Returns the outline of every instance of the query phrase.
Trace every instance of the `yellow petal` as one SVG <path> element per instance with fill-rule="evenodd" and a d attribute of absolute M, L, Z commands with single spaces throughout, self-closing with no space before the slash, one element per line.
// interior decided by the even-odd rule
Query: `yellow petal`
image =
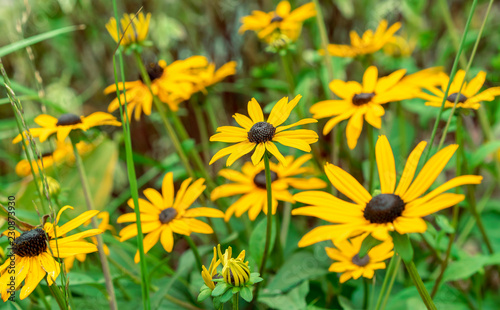
<path fill-rule="evenodd" d="M 379 136 L 376 146 L 376 159 L 379 175 L 381 186 L 381 194 L 393 194 L 396 182 L 396 171 L 394 157 L 390 144 L 385 135 Z"/>

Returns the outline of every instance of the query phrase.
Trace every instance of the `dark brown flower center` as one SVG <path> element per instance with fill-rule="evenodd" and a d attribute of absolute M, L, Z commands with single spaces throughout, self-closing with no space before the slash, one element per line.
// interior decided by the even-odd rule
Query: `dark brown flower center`
<path fill-rule="evenodd" d="M 447 99 L 447 101 L 454 103 L 457 98 L 458 94 L 459 93 L 454 93 L 450 95 L 449 95 Z M 468 98 L 462 94 L 460 93 L 458 101 L 458 103 L 464 103 Z"/>
<path fill-rule="evenodd" d="M 283 18 L 281 16 L 277 15 L 276 15 L 271 19 L 271 23 L 275 22 L 279 22 L 283 21 Z"/>
<path fill-rule="evenodd" d="M 177 215 L 178 213 L 176 209 L 171 207 L 163 210 L 162 210 L 159 216 L 159 219 L 162 224 L 167 224 L 173 220 Z"/>
<path fill-rule="evenodd" d="M 64 126 L 73 125 L 77 124 L 82 123 L 81 117 L 71 113 L 61 115 L 58 119 L 58 123 L 57 121 L 56 126 Z"/>
<path fill-rule="evenodd" d="M 265 170 L 263 170 L 256 174 L 253 181 L 256 186 L 263 189 L 266 189 L 266 181 Z M 272 171 L 270 172 L 271 178 L 271 183 L 277 180 L 278 176 L 276 172 Z"/>
<path fill-rule="evenodd" d="M 276 131 L 275 127 L 269 123 L 265 122 L 258 122 L 253 125 L 248 133 L 248 139 L 250 142 L 257 143 L 261 143 L 269 141 L 271 141 Z"/>
<path fill-rule="evenodd" d="M 362 267 L 366 266 L 370 262 L 370 258 L 367 254 L 361 258 L 360 259 L 359 254 L 356 254 L 352 259 L 352 263 L 353 263 L 358 266 Z"/>
<path fill-rule="evenodd" d="M 403 200 L 397 195 L 391 194 L 379 194 L 371 199 L 369 203 L 365 206 L 364 215 L 365 219 L 373 223 L 387 223 L 392 222 L 401 215 L 405 208 L 405 204 Z"/>
<path fill-rule="evenodd" d="M 352 103 L 357 106 L 363 105 L 369 103 L 375 95 L 375 93 L 371 92 L 373 93 L 365 93 L 355 94 L 352 99 Z"/>
<path fill-rule="evenodd" d="M 151 82 L 159 78 L 163 75 L 164 69 L 156 63 L 150 63 L 150 64 L 146 66 L 147 72 L 148 75 Z M 139 79 L 144 83 L 142 76 L 140 74 Z"/>
<path fill-rule="evenodd" d="M 12 245 L 12 249 L 13 253 L 21 257 L 32 257 L 37 256 L 41 254 L 47 250 L 47 238 L 45 232 L 42 228 L 38 228 L 22 233 L 19 237 L 15 238 Z"/>

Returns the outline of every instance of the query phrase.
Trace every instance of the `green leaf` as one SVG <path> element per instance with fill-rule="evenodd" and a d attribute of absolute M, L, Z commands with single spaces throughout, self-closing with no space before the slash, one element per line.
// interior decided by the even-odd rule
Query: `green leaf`
<path fill-rule="evenodd" d="M 355 308 L 351 301 L 347 298 L 343 296 L 339 295 L 338 297 L 338 301 L 341 306 L 343 310 L 355 310 Z"/>
<path fill-rule="evenodd" d="M 436 222 L 441 229 L 445 232 L 449 234 L 453 233 L 455 230 L 450 224 L 448 219 L 446 216 L 442 215 L 436 215 Z"/>
<path fill-rule="evenodd" d="M 198 302 L 200 302 L 204 300 L 210 296 L 211 296 L 212 290 L 209 288 L 205 288 L 207 289 L 202 290 L 198 296 Z"/>
<path fill-rule="evenodd" d="M 443 282 L 450 281 L 454 281 L 469 278 L 474 274 L 481 270 L 486 266 L 500 264 L 500 253 L 496 254 L 487 256 L 488 255 L 479 255 L 472 257 L 468 257 L 451 263 L 446 270 L 443 276 Z"/>
<path fill-rule="evenodd" d="M 215 288 L 212 292 L 212 296 L 219 296 L 223 294 L 230 288 L 228 284 L 220 282 L 215 286 Z"/>
<path fill-rule="evenodd" d="M 251 302 L 253 298 L 253 294 L 251 289 L 248 287 L 246 286 L 242 288 L 240 292 L 240 295 L 245 301 L 250 302 Z"/>
<path fill-rule="evenodd" d="M 469 163 L 472 169 L 484 162 L 487 156 L 496 151 L 500 148 L 500 141 L 492 141 L 484 144 L 479 147 L 472 155 Z"/>
<path fill-rule="evenodd" d="M 261 263 L 265 245 L 266 237 L 266 232 L 267 218 L 262 219 L 255 227 L 251 235 L 249 243 L 249 248 L 251 255 L 256 262 Z M 271 254 L 273 249 L 276 236 L 276 226 L 274 222 L 271 231 L 271 241 L 269 246 L 269 250 L 268 254 Z"/>
<path fill-rule="evenodd" d="M 325 266 L 326 261 L 320 257 L 309 252 L 298 252 L 287 258 L 287 259 L 276 275 L 272 280 L 267 287 L 268 290 L 273 291 L 287 291 L 303 281 L 309 279 L 313 279 L 324 275 L 328 273 L 327 263 Z"/>
<path fill-rule="evenodd" d="M 259 298 L 259 302 L 263 302 L 273 309 L 284 310 L 302 310 L 307 308 L 306 296 L 309 292 L 309 281 L 304 281 L 303 283 L 296 287 L 286 294 L 279 293 L 275 295 L 267 296 L 263 296 Z"/>
<path fill-rule="evenodd" d="M 225 303 L 231 299 L 233 295 L 233 294 L 232 290 L 227 290 L 224 295 L 223 294 L 220 298 L 220 301 L 223 303 Z"/>
<path fill-rule="evenodd" d="M 411 243 L 407 234 L 402 235 L 396 232 L 393 232 L 392 234 L 394 245 L 395 250 L 401 257 L 405 262 L 411 262 L 413 258 L 413 249 Z"/>
<path fill-rule="evenodd" d="M 383 242 L 375 238 L 370 234 L 363 240 L 359 253 L 359 257 L 361 258 L 365 256 L 372 248 L 382 243 Z"/>
<path fill-rule="evenodd" d="M 50 31 L 21 40 L 0 48 L 0 57 L 7 55 L 15 51 L 19 50 L 37 43 L 54 37 L 66 33 L 71 32 L 82 29 L 82 26 L 70 26 Z"/>

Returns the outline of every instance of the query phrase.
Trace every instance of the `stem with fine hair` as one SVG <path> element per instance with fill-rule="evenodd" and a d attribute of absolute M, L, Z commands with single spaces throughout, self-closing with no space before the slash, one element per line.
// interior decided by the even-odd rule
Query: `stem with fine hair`
<path fill-rule="evenodd" d="M 432 299 L 423 283 L 423 282 L 419 274 L 413 261 L 412 259 L 410 262 L 405 262 L 403 261 L 413 282 L 419 293 L 424 303 L 428 310 L 437 310 L 437 309 L 432 300 Z"/>
<path fill-rule="evenodd" d="M 449 81 L 444 94 L 442 103 L 435 121 L 431 135 L 429 143 L 429 148 L 427 148 L 423 157 L 425 163 L 428 160 L 437 131 L 440 120 L 445 107 L 445 104 L 447 100 L 450 87 L 455 75 L 458 68 L 459 59 L 463 49 L 464 49 L 464 44 L 468 31 L 478 0 L 474 0 L 472 4 L 471 8 L 465 27 L 464 32 L 462 36 L 458 50 L 454 60 L 451 73 L 449 79 Z"/>
<path fill-rule="evenodd" d="M 115 310 L 117 309 L 117 304 L 111 275 L 106 255 L 104 252 L 103 246 L 102 235 L 96 235 L 97 245 L 98 251 L 105 280 L 106 289 L 108 293 L 109 303 L 110 309 Z M 71 138 L 76 165 L 79 173 L 80 179 L 82 186 L 83 193 L 85 198 L 86 204 L 88 210 L 95 210 L 91 196 L 90 189 L 87 177 L 84 170 L 83 163 L 78 151 L 75 141 Z M 93 228 L 97 230 L 98 225 L 95 217 L 92 217 L 91 222 Z"/>
<path fill-rule="evenodd" d="M 203 264 L 197 247 L 193 240 L 188 236 L 185 235 L 184 238 L 186 240 L 190 247 L 193 252 L 197 265 L 197 267 L 201 273 L 202 269 L 202 266 Z"/>

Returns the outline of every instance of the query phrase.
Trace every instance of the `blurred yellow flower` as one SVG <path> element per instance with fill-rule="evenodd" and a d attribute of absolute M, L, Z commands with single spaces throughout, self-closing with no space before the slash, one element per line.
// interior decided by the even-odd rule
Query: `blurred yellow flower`
<path fill-rule="evenodd" d="M 30 134 L 34 137 L 38 137 L 41 143 L 43 142 L 53 134 L 56 134 L 58 142 L 63 142 L 73 130 L 81 130 L 86 131 L 93 127 L 106 125 L 115 126 L 121 126 L 121 124 L 113 115 L 103 112 L 95 112 L 88 116 L 79 116 L 70 113 L 61 115 L 59 118 L 44 114 L 40 115 L 35 118 L 35 123 L 43 127 L 39 128 L 33 128 L 29 130 Z M 22 141 L 21 133 L 11 142 L 16 143 Z M 24 133 L 24 134 L 26 138 L 26 133 Z"/>
<path fill-rule="evenodd" d="M 344 57 L 355 57 L 367 54 L 371 54 L 379 50 L 387 44 L 387 43 L 392 41 L 394 34 L 398 31 L 402 24 L 398 22 L 387 28 L 388 24 L 387 20 L 382 20 L 376 29 L 375 33 L 371 30 L 366 30 L 361 38 L 354 30 L 350 32 L 351 45 L 346 45 L 328 44 L 328 51 L 331 56 Z M 324 50 L 319 52 L 324 54 Z"/>
<path fill-rule="evenodd" d="M 60 142 L 58 140 L 56 148 L 53 152 L 47 152 L 41 154 L 41 159 L 35 160 L 31 162 L 35 174 L 39 174 L 38 166 L 42 167 L 42 162 L 45 169 L 55 165 L 56 166 L 66 162 L 74 162 L 74 157 L 73 148 L 71 144 L 72 143 Z M 15 168 L 17 175 L 21 177 L 25 177 L 31 174 L 31 169 L 29 161 L 25 159 L 19 161 Z M 81 141 L 76 144 L 79 154 L 84 154 L 90 151 L 93 147 L 92 145 L 87 143 L 83 141 Z"/>
<path fill-rule="evenodd" d="M 368 234 L 366 233 L 357 237 L 353 238 L 349 241 L 345 240 L 340 241 L 335 244 L 336 248 L 325 248 L 327 255 L 336 262 L 332 263 L 328 271 L 342 273 L 340 277 L 340 283 L 344 283 L 351 278 L 357 279 L 362 276 L 369 279 L 373 278 L 374 274 L 374 270 L 381 269 L 385 269 L 386 265 L 384 261 L 394 255 L 393 248 L 393 244 L 391 239 L 389 239 L 369 250 L 365 256 L 361 257 L 359 255 L 362 243 Z"/>
<path fill-rule="evenodd" d="M 262 162 L 255 166 L 250 162 L 246 162 L 243 167 L 241 172 L 230 169 L 222 169 L 218 174 L 235 183 L 224 184 L 214 189 L 211 194 L 211 199 L 215 200 L 220 198 L 243 194 L 241 197 L 228 208 L 225 214 L 225 220 L 228 221 L 234 213 L 237 218 L 247 211 L 249 217 L 253 222 L 262 210 L 267 215 L 267 196 L 264 163 Z M 272 211 L 275 215 L 279 200 L 294 203 L 295 201 L 289 191 L 289 186 L 299 189 L 317 189 L 326 187 L 327 183 L 317 178 L 303 178 L 295 177 L 301 174 L 314 172 L 312 168 L 301 166 L 313 157 L 308 154 L 300 157 L 295 160 L 293 156 L 285 156 L 286 166 L 276 164 L 270 161 L 272 195 L 273 201 Z"/>
<path fill-rule="evenodd" d="M 170 172 L 165 175 L 162 185 L 162 195 L 156 189 L 150 188 L 143 191 L 148 200 L 140 198 L 139 205 L 141 216 L 142 231 L 146 235 L 144 239 L 144 252 L 146 253 L 160 240 L 163 247 L 169 253 L 172 251 L 174 243 L 173 233 L 189 236 L 193 232 L 205 234 L 211 234 L 215 231 L 208 224 L 195 218 L 200 216 L 216 218 L 220 218 L 224 217 L 224 213 L 217 209 L 205 207 L 191 208 L 190 207 L 206 188 L 203 178 L 197 180 L 191 184 L 192 178 L 183 181 L 174 201 L 174 192 L 173 173 Z M 119 234 L 122 242 L 131 238 L 137 235 L 137 224 L 134 223 L 122 229 Z M 135 213 L 129 213 L 120 216 L 117 221 L 119 223 L 136 222 L 136 217 Z M 133 209 L 135 204 L 131 198 L 127 204 Z M 139 251 L 135 256 L 135 263 L 139 262 Z"/>
<path fill-rule="evenodd" d="M 411 56 L 416 44 L 415 40 L 411 39 L 406 39 L 401 36 L 393 35 L 387 42 L 383 47 L 383 53 L 396 57 L 407 57 Z"/>
<path fill-rule="evenodd" d="M 311 130 L 303 129 L 287 131 L 286 130 L 300 125 L 317 122 L 315 119 L 307 118 L 286 126 L 281 126 L 288 118 L 292 110 L 298 103 L 302 96 L 298 95 L 288 103 L 288 97 L 285 97 L 278 101 L 272 110 L 266 123 L 261 107 L 254 97 L 248 104 L 248 111 L 250 118 L 237 112 L 233 117 L 241 127 L 231 126 L 223 126 L 218 128 L 217 133 L 210 138 L 210 141 L 217 141 L 235 144 L 218 151 L 211 159 L 210 164 L 227 155 L 231 154 L 227 160 L 226 165 L 230 166 L 239 158 L 255 149 L 251 158 L 254 165 L 256 165 L 260 162 L 267 151 L 277 158 L 278 161 L 284 165 L 288 164 L 285 159 L 276 146 L 275 142 L 307 152 L 311 151 L 310 144 L 317 142 L 318 138 L 317 134 Z"/>
<path fill-rule="evenodd" d="M 427 227 L 423 217 L 457 204 L 464 200 L 465 195 L 445 192 L 459 186 L 469 184 L 480 184 L 482 176 L 466 175 L 456 177 L 441 185 L 427 194 L 422 196 L 432 185 L 453 155 L 457 149 L 459 145 L 451 145 L 442 149 L 428 160 L 413 181 L 414 176 L 422 153 L 426 145 L 424 141 L 419 143 L 409 156 L 399 182 L 396 189 L 396 167 L 393 153 L 390 145 L 386 137 L 382 135 L 377 141 L 375 152 L 382 193 L 373 197 L 355 178 L 339 167 L 329 163 L 325 167 L 326 174 L 333 186 L 353 202 L 345 201 L 325 192 L 313 191 L 299 193 L 293 196 L 296 201 L 309 205 L 292 210 L 292 215 L 303 215 L 316 217 L 337 224 L 317 227 L 303 236 L 299 243 L 299 247 L 304 247 L 321 241 L 330 240 L 337 242 L 366 232 L 371 233 L 374 238 L 381 240 L 388 240 L 390 231 L 396 231 L 400 234 L 415 233 L 422 233 L 426 231 Z"/>
<path fill-rule="evenodd" d="M 491 87 L 479 93 L 486 79 L 486 74 L 484 71 L 480 71 L 469 83 L 464 82 L 465 76 L 465 70 L 459 70 L 456 74 L 451 84 L 445 103 L 445 108 L 452 108 L 456 99 L 458 98 L 457 108 L 478 109 L 482 101 L 491 101 L 495 99 L 495 97 L 500 96 L 500 87 Z M 427 100 L 426 105 L 438 107 L 441 107 L 444 97 L 444 93 L 449 82 L 449 76 L 443 73 L 440 77 L 439 84 L 440 88 L 434 87 L 427 87 L 425 88 L 433 94 L 422 92 L 419 95 L 420 98 Z M 462 84 L 463 81 L 464 84 L 460 93 L 458 93 Z"/>
<path fill-rule="evenodd" d="M 406 72 L 404 69 L 398 70 L 386 77 L 378 78 L 378 69 L 374 66 L 370 66 L 364 73 L 362 85 L 355 81 L 345 82 L 341 80 L 333 80 L 329 85 L 331 91 L 342 99 L 336 100 L 327 100 L 319 102 L 311 106 L 310 110 L 314 118 L 318 119 L 335 116 L 324 125 L 323 134 L 326 135 L 339 123 L 344 120 L 349 119 L 346 130 L 347 142 L 350 149 L 355 148 L 363 127 L 363 118 L 372 126 L 381 129 L 381 118 L 385 113 L 382 104 L 414 97 L 419 90 L 416 86 L 408 82 L 398 85 Z"/>
<path fill-rule="evenodd" d="M 307 19 L 316 16 L 316 12 L 314 3 L 307 3 L 292 11 L 290 3 L 287 1 L 281 1 L 277 6 L 275 11 L 267 13 L 256 10 L 252 12 L 252 15 L 246 16 L 241 19 L 242 25 L 239 30 L 239 34 L 249 30 L 255 31 L 260 39 L 269 43 L 273 38 L 272 34 L 277 33 L 282 34 L 292 41 L 296 40 L 300 34 L 303 22 Z"/>
<path fill-rule="evenodd" d="M 118 26 L 115 18 L 111 17 L 109 21 L 106 25 L 106 28 L 116 43 L 120 42 L 120 45 L 127 46 L 135 43 L 139 44 L 145 40 L 147 36 L 149 28 L 151 13 L 149 13 L 145 16 L 143 12 L 140 12 L 135 18 L 135 14 L 124 14 L 120 21 L 121 27 L 117 29 Z"/>

